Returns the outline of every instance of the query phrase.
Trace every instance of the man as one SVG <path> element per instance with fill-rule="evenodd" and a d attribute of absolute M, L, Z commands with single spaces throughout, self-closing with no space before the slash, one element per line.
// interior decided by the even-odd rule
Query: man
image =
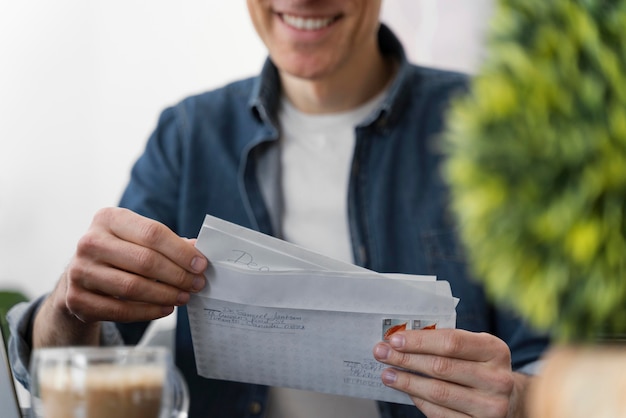
<path fill-rule="evenodd" d="M 489 305 L 481 288 L 469 279 L 446 207 L 447 191 L 438 169 L 442 158 L 434 143 L 443 126 L 444 111 L 451 98 L 465 89 L 466 79 L 457 74 L 414 67 L 407 62 L 400 44 L 390 31 L 379 23 L 381 0 L 284 1 L 247 0 L 248 7 L 254 26 L 271 55 L 259 77 L 236 82 L 215 91 L 192 97 L 164 111 L 143 155 L 137 162 L 119 208 L 104 209 L 97 214 L 53 292 L 39 301 L 19 307 L 10 315 L 13 329 L 12 352 L 18 377 L 28 386 L 27 367 L 29 348 L 56 345 L 136 343 L 150 320 L 169 315 L 177 305 L 176 362 L 186 377 L 191 391 L 190 417 L 322 417 L 312 393 L 296 394 L 255 385 L 209 380 L 197 376 L 185 306 L 191 294 L 205 287 L 203 272 L 209 263 L 185 237 L 196 236 L 206 213 L 300 244 L 381 272 L 432 274 L 451 283 L 453 293 L 460 298 L 457 330 L 407 331 L 373 347 L 373 357 L 390 366 L 380 377 L 387 386 L 409 393 L 416 407 L 381 403 L 375 411 L 373 403 L 345 398 L 331 399 L 338 410 L 348 405 L 342 416 L 368 416 L 397 417 L 444 416 L 510 417 L 523 416 L 523 393 L 530 377 L 522 373 L 534 365 L 547 342 L 529 332 L 519 320 Z M 296 412 L 288 408 L 298 398 Z"/>

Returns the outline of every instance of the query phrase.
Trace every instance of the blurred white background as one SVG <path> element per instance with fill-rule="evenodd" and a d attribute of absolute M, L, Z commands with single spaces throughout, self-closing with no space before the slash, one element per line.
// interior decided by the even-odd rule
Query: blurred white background
<path fill-rule="evenodd" d="M 107 1 L 63 0 L 3 1 L 0 10 L 0 289 L 18 289 L 32 298 L 52 288 L 97 209 L 116 204 L 128 178 L 130 167 L 141 151 L 161 109 L 185 97 L 258 72 L 265 57 L 264 47 L 257 38 L 249 21 L 244 0 L 188 0 L 111 0 Z M 470 72 L 476 69 L 482 54 L 482 38 L 491 10 L 491 0 L 384 0 L 383 20 L 395 29 L 404 42 L 411 60 L 421 64 Z"/>

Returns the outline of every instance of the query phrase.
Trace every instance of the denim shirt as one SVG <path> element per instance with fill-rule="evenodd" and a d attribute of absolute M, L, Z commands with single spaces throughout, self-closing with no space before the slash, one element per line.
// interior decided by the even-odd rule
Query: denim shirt
<path fill-rule="evenodd" d="M 468 330 L 490 332 L 507 342 L 512 352 L 512 367 L 517 370 L 537 361 L 548 340 L 534 334 L 514 315 L 496 307 L 486 298 L 483 288 L 470 277 L 455 231 L 454 220 L 448 210 L 448 190 L 440 172 L 443 155 L 438 146 L 445 119 L 445 110 L 453 96 L 467 91 L 467 77 L 457 73 L 419 67 L 408 63 L 399 41 L 384 24 L 379 31 L 379 46 L 384 54 L 393 56 L 399 64 L 398 72 L 383 103 L 357 127 L 348 194 L 348 220 L 355 263 L 375 271 L 433 275 L 450 282 L 453 294 L 461 299 L 457 307 L 457 327 Z M 278 107 L 281 91 L 277 70 L 268 58 L 259 76 L 235 82 L 216 90 L 188 98 L 162 112 L 157 126 L 135 166 L 120 205 L 164 223 L 181 236 L 196 237 L 206 213 L 280 238 L 281 208 Z M 177 364 L 188 381 L 191 394 L 190 418 L 230 418 L 263 417 L 268 387 L 205 379 L 197 375 L 186 308 L 178 310 L 175 344 Z M 18 367 L 14 366 L 21 381 L 27 383 L 25 372 L 29 322 L 26 318 L 36 310 L 36 302 L 27 314 L 13 314 L 11 321 L 15 332 L 21 329 L 22 337 L 14 338 L 11 350 Z M 414 406 L 379 403 L 382 418 L 423 417 Z M 148 323 L 116 324 L 125 343 L 137 343 Z"/>

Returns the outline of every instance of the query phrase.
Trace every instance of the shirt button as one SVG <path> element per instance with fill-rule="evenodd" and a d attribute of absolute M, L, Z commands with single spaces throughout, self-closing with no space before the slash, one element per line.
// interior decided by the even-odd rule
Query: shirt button
<path fill-rule="evenodd" d="M 262 406 L 260 402 L 254 401 L 255 402 L 251 402 L 248 407 L 248 412 L 251 414 L 256 415 L 260 413 L 262 409 Z"/>

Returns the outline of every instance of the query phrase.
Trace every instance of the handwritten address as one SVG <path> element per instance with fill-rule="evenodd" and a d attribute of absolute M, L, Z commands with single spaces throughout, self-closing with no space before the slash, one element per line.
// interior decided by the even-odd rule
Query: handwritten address
<path fill-rule="evenodd" d="M 386 366 L 383 364 L 373 360 L 355 361 L 344 361 L 344 383 L 371 387 L 382 387 L 383 385 L 380 376 L 382 371 Z"/>
<path fill-rule="evenodd" d="M 265 313 L 254 313 L 243 310 L 233 310 L 226 308 L 220 310 L 204 308 L 204 310 L 207 320 L 227 325 L 235 325 L 257 329 L 272 330 L 283 330 L 296 331 L 305 329 L 303 318 L 297 315 L 285 314 L 279 312 Z"/>

